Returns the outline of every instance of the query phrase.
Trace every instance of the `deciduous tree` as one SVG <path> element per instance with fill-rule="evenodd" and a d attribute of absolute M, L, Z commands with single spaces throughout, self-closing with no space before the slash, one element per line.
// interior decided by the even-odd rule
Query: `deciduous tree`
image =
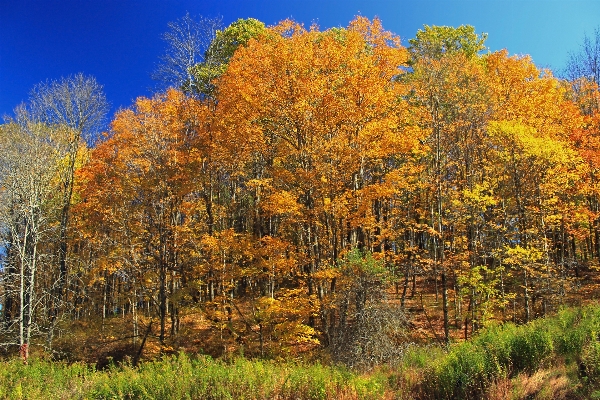
<path fill-rule="evenodd" d="M 51 286 L 43 287 L 44 293 L 39 290 L 38 280 L 40 271 L 51 268 L 56 256 L 52 252 L 53 238 L 57 235 L 56 224 L 62 204 L 55 199 L 57 181 L 60 177 L 61 164 L 64 148 L 67 147 L 71 129 L 63 125 L 50 126 L 35 120 L 24 106 L 17 109 L 15 118 L 0 127 L 0 170 L 1 194 L 0 223 L 5 234 L 3 246 L 5 252 L 2 264 L 2 279 L 4 284 L 5 294 L 2 310 L 4 314 L 4 327 L 10 335 L 16 327 L 18 332 L 13 338 L 18 340 L 25 364 L 29 354 L 29 345 L 34 332 L 41 333 L 50 328 L 40 323 L 42 319 L 34 317 L 43 297 L 50 294 Z"/>

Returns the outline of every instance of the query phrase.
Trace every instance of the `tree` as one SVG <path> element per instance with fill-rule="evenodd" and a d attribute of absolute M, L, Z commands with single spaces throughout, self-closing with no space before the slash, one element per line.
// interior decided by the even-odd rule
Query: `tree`
<path fill-rule="evenodd" d="M 168 23 L 169 30 L 162 36 L 167 45 L 166 53 L 160 57 L 161 61 L 152 75 L 153 79 L 160 81 L 165 85 L 179 89 L 192 94 L 201 92 L 191 68 L 200 63 L 207 61 L 207 53 L 218 32 L 222 25 L 221 17 L 209 18 L 201 16 L 195 18 L 187 14 L 180 19 Z"/>
<path fill-rule="evenodd" d="M 600 164 L 600 113 L 600 92 L 598 84 L 586 78 L 580 78 L 567 83 L 569 98 L 581 114 L 583 121 L 577 128 L 572 130 L 570 138 L 576 149 L 586 163 L 586 168 L 583 170 L 578 192 L 586 209 L 580 209 L 579 216 L 586 216 L 573 224 L 573 231 L 580 239 L 582 258 L 593 262 L 600 256 L 600 188 L 599 184 Z"/>
<path fill-rule="evenodd" d="M 34 318 L 35 308 L 40 302 L 41 295 L 36 290 L 39 270 L 49 267 L 53 259 L 50 244 L 55 233 L 54 224 L 61 204 L 54 199 L 56 183 L 59 174 L 62 152 L 70 134 L 70 128 L 63 126 L 50 126 L 32 119 L 25 107 L 17 109 L 15 119 L 0 127 L 0 172 L 1 192 L 0 224 L 6 235 L 4 244 L 3 279 L 6 291 L 3 310 L 5 314 L 5 327 L 10 331 L 16 324 L 18 328 L 18 341 L 23 359 L 27 362 L 30 341 L 37 322 Z M 18 312 L 14 313 L 17 305 Z"/>
<path fill-rule="evenodd" d="M 73 192 L 74 177 L 78 152 L 82 141 L 92 144 L 97 138 L 99 133 L 104 127 L 108 106 L 103 90 L 94 77 L 78 74 L 57 80 L 37 84 L 30 93 L 30 106 L 33 119 L 49 126 L 60 126 L 68 128 L 69 135 L 66 147 L 62 149 L 63 166 L 60 172 L 60 189 L 57 195 L 61 200 L 61 208 L 58 239 L 58 265 L 59 265 L 57 290 L 55 296 L 57 304 L 62 301 L 67 283 L 68 265 L 68 230 Z M 51 312 L 56 317 L 58 309 L 56 305 Z"/>
<path fill-rule="evenodd" d="M 388 303 L 387 295 L 390 282 L 390 272 L 385 266 L 383 261 L 375 259 L 370 252 L 362 252 L 357 249 L 353 249 L 341 257 L 332 272 L 336 278 L 336 290 L 325 299 L 327 310 L 332 316 L 331 320 L 333 323 L 328 332 L 334 360 L 342 362 L 351 367 L 358 368 L 368 368 L 387 361 L 397 361 L 404 349 L 398 344 L 403 338 L 407 323 L 403 310 L 396 306 Z"/>
<path fill-rule="evenodd" d="M 571 81 L 575 81 L 580 78 L 585 78 L 594 82 L 600 85 L 600 27 L 597 26 L 592 37 L 585 35 L 579 51 L 578 52 L 570 53 L 565 72 L 566 78 Z"/>
<path fill-rule="evenodd" d="M 524 318 L 526 322 L 531 319 L 533 298 L 541 300 L 543 311 L 549 306 L 553 297 L 564 295 L 564 290 L 566 273 L 565 252 L 569 252 L 564 246 L 565 224 L 565 211 L 572 206 L 564 201 L 564 196 L 580 178 L 577 169 L 580 159 L 569 143 L 539 131 L 532 127 L 514 121 L 489 124 L 488 132 L 496 154 L 498 168 L 496 175 L 499 179 L 499 186 L 496 190 L 503 201 L 505 214 L 503 248 L 499 252 L 503 263 L 514 267 L 515 275 L 523 277 L 517 281 L 523 290 Z M 557 257 L 552 253 L 562 251 L 562 257 Z M 511 216 L 514 223 L 505 220 Z M 565 118 L 563 124 L 569 123 Z"/>
<path fill-rule="evenodd" d="M 216 79 L 220 77 L 226 70 L 231 58 L 239 47 L 247 45 L 248 41 L 253 38 L 256 38 L 266 30 L 264 23 L 252 18 L 246 19 L 239 19 L 230 25 L 226 29 L 216 31 L 214 38 L 207 49 L 203 61 L 189 67 L 188 71 L 193 77 L 196 83 L 195 91 L 200 94 L 214 97 L 216 88 Z"/>
<path fill-rule="evenodd" d="M 141 300 L 147 305 L 147 317 L 160 319 L 159 341 L 174 345 L 181 315 L 202 312 L 221 352 L 242 345 L 249 354 L 292 351 L 302 343 L 329 346 L 336 359 L 354 365 L 392 355 L 410 282 L 433 283 L 443 316 L 444 339 L 449 342 L 453 307 L 456 329 L 464 328 L 465 338 L 499 314 L 508 319 L 507 304 L 513 300 L 513 320 L 528 320 L 561 302 L 582 265 L 596 265 L 600 247 L 598 104 L 597 84 L 587 79 L 578 80 L 579 93 L 535 66 L 529 57 L 509 57 L 506 51 L 483 54 L 485 35 L 477 35 L 473 27 L 424 27 L 406 50 L 396 35 L 384 30 L 379 21 L 358 17 L 346 27 L 322 31 L 286 21 L 268 29 L 257 20 L 240 20 L 215 34 L 201 61 L 191 68 L 195 88 L 172 89 L 118 113 L 106 138 L 93 149 L 88 163 L 76 172 L 72 198 L 73 210 L 69 265 L 81 265 L 92 297 L 82 301 L 106 320 L 111 309 L 120 309 L 134 321 L 133 337 L 137 336 L 136 308 Z M 404 289 L 398 309 L 385 297 L 391 283 L 402 280 Z M 68 152 L 62 152 L 55 184 L 64 187 L 64 173 L 74 166 Z M 61 190 L 53 202 L 65 205 Z"/>
<path fill-rule="evenodd" d="M 195 179 L 197 162 L 195 142 L 200 137 L 203 108 L 196 99 L 184 96 L 181 92 L 172 89 L 153 99 L 138 99 L 135 109 L 120 111 L 113 123 L 113 135 L 94 149 L 89 163 L 77 172 L 81 181 L 78 190 L 83 201 L 76 206 L 79 229 L 91 240 L 95 242 L 99 253 L 96 274 L 122 274 L 133 290 L 126 294 L 134 303 L 138 301 L 136 293 L 155 301 L 160 319 L 160 341 L 164 343 L 169 300 L 190 266 L 184 256 L 187 248 L 192 245 L 193 233 L 189 227 L 201 211 L 197 209 L 194 200 Z M 177 331 L 177 305 L 172 299 L 172 335 Z"/>
<path fill-rule="evenodd" d="M 457 28 L 445 26 L 429 26 L 425 25 L 423 30 L 418 30 L 415 38 L 409 40 L 410 46 L 409 50 L 412 58 L 412 63 L 422 60 L 429 59 L 440 59 L 445 56 L 460 53 L 464 54 L 467 58 L 471 59 L 485 49 L 484 43 L 487 38 L 487 34 L 477 35 L 473 26 L 467 25 L 462 25 Z"/>
<path fill-rule="evenodd" d="M 106 117 L 109 107 L 102 87 L 94 77 L 80 74 L 41 83 L 37 85 L 30 91 L 29 104 L 33 118 L 49 125 L 59 125 L 66 126 L 72 129 L 73 137 L 71 141 L 74 147 L 79 144 L 79 140 L 83 139 L 88 145 L 92 145 L 98 138 L 98 134 L 106 127 Z"/>
<path fill-rule="evenodd" d="M 450 277 L 459 274 L 463 263 L 473 267 L 478 261 L 478 251 L 476 235 L 476 220 L 473 216 L 457 210 L 455 206 L 464 204 L 464 190 L 473 190 L 474 183 L 479 180 L 484 170 L 485 154 L 482 150 L 482 134 L 488 109 L 483 65 L 478 53 L 484 49 L 485 35 L 478 36 L 472 26 L 449 27 L 425 26 L 410 43 L 412 73 L 405 77 L 414 90 L 408 100 L 415 106 L 414 113 L 421 117 L 419 124 L 427 135 L 424 140 L 431 150 L 422 159 L 427 174 L 426 179 L 430 189 L 429 203 L 422 206 L 423 214 L 430 216 L 423 222 L 431 228 L 430 253 L 433 263 L 433 272 L 436 285 L 436 299 L 438 272 L 441 278 L 445 341 L 449 341 L 449 305 L 448 292 Z M 460 301 L 457 301 L 456 314 L 460 313 Z"/>
<path fill-rule="evenodd" d="M 398 78 L 407 59 L 407 52 L 396 36 L 383 29 L 379 20 L 372 21 L 357 17 L 347 29 L 332 29 L 322 32 L 315 27 L 308 31 L 291 21 L 285 21 L 235 51 L 224 74 L 218 81 L 219 102 L 217 108 L 217 116 L 229 138 L 228 145 L 241 160 L 250 199 L 245 215 L 254 240 L 273 236 L 296 250 L 298 265 L 287 284 L 305 288 L 311 307 L 319 304 L 335 287 L 335 278 L 318 279 L 319 271 L 332 268 L 346 247 L 357 247 L 382 253 L 389 249 L 388 234 L 391 222 L 387 217 L 391 201 L 403 186 L 402 166 L 407 162 L 411 150 L 417 147 L 417 131 L 410 128 L 402 97 L 408 89 Z M 320 325 L 327 337 L 328 317 L 323 307 Z M 319 323 L 313 314 L 307 323 L 315 328 Z"/>

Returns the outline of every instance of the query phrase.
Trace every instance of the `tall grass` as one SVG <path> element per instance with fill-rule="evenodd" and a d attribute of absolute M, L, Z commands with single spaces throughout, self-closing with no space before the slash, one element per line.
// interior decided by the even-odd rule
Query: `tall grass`
<path fill-rule="evenodd" d="M 68 364 L 36 360 L 25 366 L 17 360 L 3 363 L 0 374 L 0 398 L 7 399 L 209 399 L 313 399 L 379 399 L 383 397 L 386 386 L 386 377 L 382 375 L 359 376 L 342 367 L 330 367 L 319 364 L 307 365 L 289 362 L 237 359 L 229 363 L 203 356 L 192 358 L 182 353 L 177 356 L 153 362 L 143 363 L 137 368 L 128 365 L 112 366 L 101 372 L 80 364 Z"/>
<path fill-rule="evenodd" d="M 63 363 L 47 361 L 31 358 L 28 365 L 23 365 L 22 361 L 16 360 L 0 363 L 0 398 L 5 399 L 60 399 L 83 398 L 88 386 L 97 376 L 93 368 L 79 363 L 67 365 Z"/>
<path fill-rule="evenodd" d="M 600 309 L 597 305 L 579 309 L 563 309 L 555 317 L 537 320 L 527 325 L 517 326 L 510 323 L 486 329 L 472 340 L 452 346 L 444 356 L 430 358 L 422 370 L 423 379 L 412 388 L 422 398 L 449 399 L 485 399 L 490 387 L 499 380 L 512 378 L 520 374 L 532 374 L 541 368 L 548 367 L 556 361 L 571 363 L 577 363 L 582 372 L 583 383 L 595 385 L 600 383 Z"/>
<path fill-rule="evenodd" d="M 369 374 L 361 375 L 342 367 L 286 361 L 235 359 L 227 361 L 213 359 L 207 356 L 191 356 L 184 354 L 144 363 L 135 368 L 129 364 L 113 365 L 105 370 L 97 371 L 91 366 L 32 359 L 28 366 L 17 360 L 0 363 L 0 398 L 5 399 L 317 399 L 375 399 L 388 398 L 411 399 L 482 399 L 490 396 L 490 389 L 527 376 L 557 376 L 559 370 L 554 365 L 560 362 L 563 371 L 574 371 L 570 389 L 578 398 L 600 398 L 600 306 L 589 306 L 585 308 L 561 310 L 556 316 L 520 326 L 509 323 L 488 328 L 470 341 L 453 345 L 448 350 L 435 346 L 413 346 L 406 349 L 402 362 L 398 367 L 381 368 Z M 538 372 L 551 370 L 556 369 L 556 374 Z"/>

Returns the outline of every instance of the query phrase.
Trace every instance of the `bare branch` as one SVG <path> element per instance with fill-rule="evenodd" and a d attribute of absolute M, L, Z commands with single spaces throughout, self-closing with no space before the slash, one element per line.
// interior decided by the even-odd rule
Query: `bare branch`
<path fill-rule="evenodd" d="M 204 61 L 205 55 L 218 30 L 222 28 L 222 17 L 210 18 L 200 16 L 195 18 L 187 14 L 180 19 L 168 23 L 169 30 L 162 36 L 167 45 L 166 53 L 160 57 L 161 61 L 152 75 L 152 78 L 160 82 L 167 87 L 175 87 L 189 92 L 194 90 L 194 78 L 190 71 L 193 66 Z"/>
<path fill-rule="evenodd" d="M 600 27 L 597 26 L 592 37 L 590 37 L 586 34 L 578 52 L 570 53 L 565 72 L 565 77 L 570 81 L 574 81 L 580 78 L 586 78 L 600 85 Z"/>
<path fill-rule="evenodd" d="M 81 73 L 58 80 L 49 81 L 36 85 L 30 93 L 31 111 L 35 119 L 50 125 L 64 125 L 74 130 L 80 136 L 75 138 L 78 142 L 79 138 L 83 138 L 90 144 L 94 142 L 98 135 L 105 127 L 106 117 L 109 107 L 102 86 L 98 84 L 94 77 L 84 75 Z"/>

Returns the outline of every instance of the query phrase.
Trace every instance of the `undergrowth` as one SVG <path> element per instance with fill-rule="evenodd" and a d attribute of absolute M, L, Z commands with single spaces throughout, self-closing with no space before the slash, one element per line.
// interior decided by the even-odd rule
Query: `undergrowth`
<path fill-rule="evenodd" d="M 554 317 L 537 320 L 525 325 L 517 326 L 511 323 L 489 327 L 471 340 L 451 346 L 446 352 L 422 356 L 418 370 L 419 379 L 414 379 L 414 355 L 406 357 L 395 378 L 396 384 L 412 394 L 407 398 L 440 399 L 479 399 L 492 397 L 491 389 L 497 387 L 499 382 L 505 382 L 514 389 L 507 398 L 521 398 L 517 389 L 519 382 L 541 371 L 547 371 L 548 379 L 557 379 L 552 374 L 552 369 L 563 369 L 570 386 L 570 396 L 587 398 L 600 388 L 600 306 L 589 306 L 584 308 L 563 309 Z M 423 351 L 417 348 L 411 352 L 419 354 Z M 566 374 L 574 369 L 575 373 Z M 537 396 L 527 398 L 545 398 Z"/>
<path fill-rule="evenodd" d="M 342 367 L 325 366 L 320 364 L 307 365 L 291 362 L 279 362 L 268 360 L 250 360 L 239 358 L 229 362 L 213 359 L 207 356 L 192 357 L 182 353 L 175 356 L 141 364 L 137 369 L 127 363 L 109 366 L 106 370 L 98 370 L 82 364 L 69 364 L 34 359 L 26 366 L 18 360 L 4 362 L 0 371 L 0 398 L 11 399 L 166 399 L 334 399 L 379 399 L 383 397 L 386 386 L 386 377 L 380 373 L 362 377 Z"/>
<path fill-rule="evenodd" d="M 340 366 L 297 362 L 238 358 L 223 360 L 200 355 L 193 356 L 182 353 L 156 361 L 142 363 L 136 368 L 127 362 L 111 365 L 102 371 L 81 363 L 70 364 L 33 358 L 27 366 L 15 359 L 0 364 L 0 398 L 11 399 L 289 399 L 507 399 L 600 398 L 600 306 L 564 309 L 555 316 L 520 326 L 508 323 L 487 328 L 470 341 L 454 344 L 446 349 L 436 346 L 408 346 L 399 365 L 379 367 L 365 375 Z"/>

